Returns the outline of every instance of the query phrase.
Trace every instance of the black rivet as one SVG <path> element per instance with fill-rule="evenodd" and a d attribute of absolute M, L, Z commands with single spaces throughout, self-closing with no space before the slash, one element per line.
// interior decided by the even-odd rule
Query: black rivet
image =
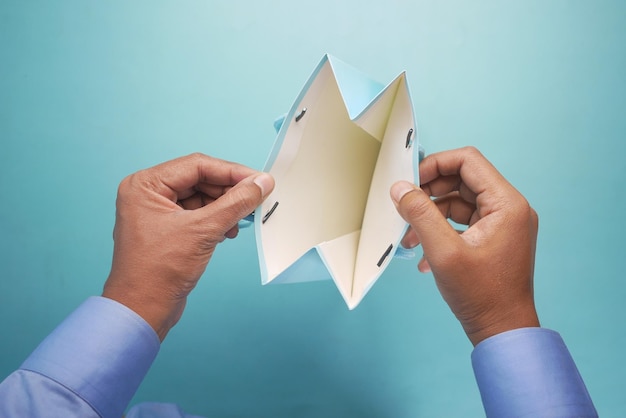
<path fill-rule="evenodd" d="M 275 202 L 271 209 L 265 214 L 262 220 L 263 225 L 269 218 L 273 213 L 277 207 L 279 203 L 278 201 L 276 202 Z"/>
<path fill-rule="evenodd" d="M 393 244 L 390 244 L 379 260 L 377 264 L 377 265 L 379 268 L 390 253 L 393 247 Z"/>
<path fill-rule="evenodd" d="M 408 148 L 410 146 L 411 142 L 411 138 L 414 131 L 412 128 L 410 129 L 409 130 L 406 139 L 405 149 L 406 148 Z"/>
<path fill-rule="evenodd" d="M 301 113 L 295 117 L 295 121 L 298 122 L 303 118 L 307 110 L 307 108 L 303 108 L 301 111 Z"/>

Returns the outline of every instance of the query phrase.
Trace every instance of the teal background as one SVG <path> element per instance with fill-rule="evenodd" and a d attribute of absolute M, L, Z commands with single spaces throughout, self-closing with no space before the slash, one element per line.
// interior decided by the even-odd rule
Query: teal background
<path fill-rule="evenodd" d="M 544 326 L 560 331 L 575 358 L 601 416 L 614 417 L 626 414 L 624 347 L 626 342 L 624 260 L 626 86 L 626 3 L 617 1 L 314 1 L 182 1 L 169 3 L 148 1 L 5 1 L 0 2 L 0 253 L 0 317 L 3 323 L 0 350 L 0 378 L 10 374 L 48 332 L 89 295 L 98 294 L 110 268 L 116 186 L 126 174 L 196 150 L 261 168 L 274 140 L 272 120 L 286 111 L 322 55 L 327 51 L 386 83 L 404 69 L 408 72 L 422 142 L 429 153 L 470 144 L 478 147 L 529 200 L 541 217 L 535 280 L 537 306 Z M 192 297 L 183 318 L 164 343 L 159 356 L 133 401 L 175 401 L 191 413 L 223 417 L 439 417 L 484 415 L 469 361 L 471 346 L 428 275 L 420 275 L 411 261 L 395 260 L 355 312 L 348 311 L 332 282 L 261 287 L 253 231 L 246 230 L 235 240 L 222 244 Z"/>

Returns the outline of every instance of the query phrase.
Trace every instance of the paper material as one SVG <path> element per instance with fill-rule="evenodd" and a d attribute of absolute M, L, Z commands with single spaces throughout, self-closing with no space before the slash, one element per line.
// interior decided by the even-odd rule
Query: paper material
<path fill-rule="evenodd" d="M 333 57 L 325 55 L 304 87 L 285 119 L 264 170 L 274 175 L 276 185 L 273 192 L 255 212 L 255 230 L 263 284 L 300 282 L 332 278 L 350 309 L 356 307 L 388 265 L 406 228 L 406 223 L 397 213 L 388 193 L 394 181 L 405 180 L 417 183 L 418 148 L 417 131 L 405 73 L 401 74 L 387 86 L 377 83 L 362 73 Z"/>

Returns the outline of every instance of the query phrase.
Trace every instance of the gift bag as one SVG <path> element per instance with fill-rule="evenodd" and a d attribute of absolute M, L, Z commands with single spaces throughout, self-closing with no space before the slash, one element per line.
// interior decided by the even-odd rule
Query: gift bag
<path fill-rule="evenodd" d="M 264 170 L 272 174 L 275 180 L 275 189 L 255 212 L 254 221 L 262 283 L 291 283 L 330 279 L 334 281 L 349 309 L 355 308 L 387 267 L 396 252 L 407 225 L 397 212 L 388 192 L 395 181 L 402 180 L 418 183 L 418 154 L 417 128 L 405 72 L 401 74 L 386 86 L 375 81 L 356 69 L 327 54 L 316 67 L 284 119 L 277 122 L 278 135 Z"/>

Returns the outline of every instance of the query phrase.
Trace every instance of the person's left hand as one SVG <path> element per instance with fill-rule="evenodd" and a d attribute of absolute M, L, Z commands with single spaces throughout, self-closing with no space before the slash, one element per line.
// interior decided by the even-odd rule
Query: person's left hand
<path fill-rule="evenodd" d="M 255 209 L 273 189 L 274 181 L 272 177 L 241 165 L 200 154 L 193 154 L 130 175 L 121 182 L 118 192 L 112 269 L 104 287 L 103 296 L 122 303 L 144 318 L 163 340 L 170 328 L 178 322 L 184 309 L 187 297 L 203 274 L 216 246 L 226 238 L 234 238 L 238 232 L 237 223 Z"/>

